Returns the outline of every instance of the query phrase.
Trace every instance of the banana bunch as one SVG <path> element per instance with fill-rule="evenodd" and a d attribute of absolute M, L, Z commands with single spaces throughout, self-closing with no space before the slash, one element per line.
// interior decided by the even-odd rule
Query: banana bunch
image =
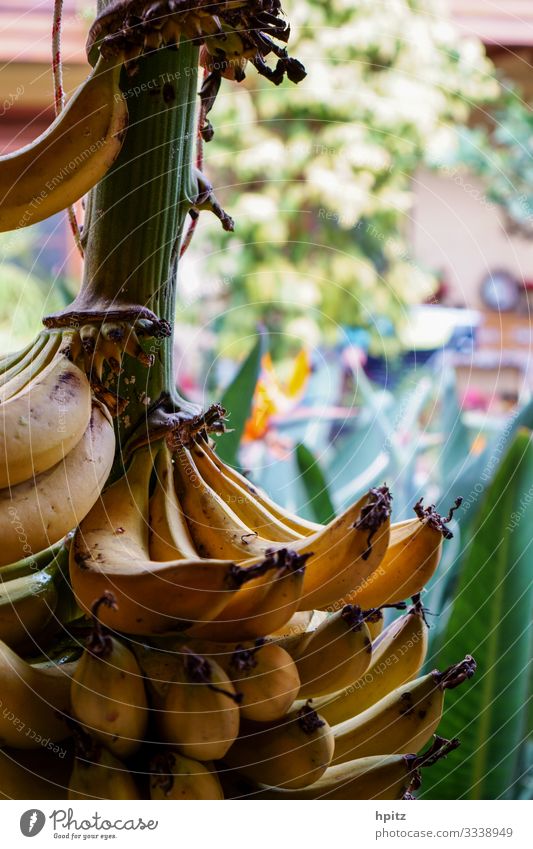
<path fill-rule="evenodd" d="M 0 157 L 0 232 L 31 225 L 68 207 L 88 192 L 108 171 L 120 151 L 128 120 L 127 108 L 119 87 L 119 81 L 122 59 L 121 55 L 110 58 L 100 57 L 89 77 L 79 88 L 49 128 L 30 144 L 12 153 Z"/>
<path fill-rule="evenodd" d="M 13 423 L 5 438 L 20 426 L 37 431 L 43 419 L 51 445 L 39 445 L 39 473 L 24 481 L 17 463 L 5 461 L 6 499 L 25 505 L 46 492 L 46 540 L 40 534 L 35 506 L 22 513 L 38 555 L 24 557 L 12 542 L 0 570 L 0 694 L 10 692 L 0 734 L 7 759 L 12 750 L 57 746 L 70 753 L 69 779 L 62 785 L 69 798 L 225 798 L 249 794 L 264 798 L 400 798 L 418 784 L 419 768 L 436 757 L 436 741 L 428 755 L 417 755 L 434 737 L 442 714 L 445 692 L 473 676 L 476 664 L 470 656 L 445 671 L 419 675 L 427 653 L 427 623 L 419 595 L 438 563 L 448 520 L 418 502 L 413 520 L 390 525 L 390 495 L 386 487 L 373 488 L 326 526 L 304 521 L 282 509 L 217 457 L 208 435 L 208 414 L 181 422 L 147 444 L 133 443 L 124 473 L 103 489 L 113 458 L 115 442 L 108 412 L 93 397 L 87 359 L 98 353 L 107 371 L 109 359 L 138 354 L 137 345 L 126 350 L 125 335 L 81 330 L 43 333 L 35 345 L 4 362 L 3 409 Z M 91 616 L 90 634 L 82 654 L 46 660 L 59 622 L 69 634 L 78 615 Z M 63 434 L 69 454 L 55 463 L 58 442 L 52 422 L 58 386 L 73 386 L 72 420 L 82 435 Z M 95 443 L 71 489 L 76 453 L 87 438 Z M 27 636 L 40 648 L 46 659 L 24 658 Z M 383 610 L 392 606 L 404 611 L 384 628 Z M 25 414 L 29 386 L 35 398 Z M 59 468 L 68 484 L 57 486 Z M 77 606 L 66 601 L 71 586 Z M 54 509 L 63 493 L 68 504 Z M 414 597 L 408 610 L 403 599 Z"/>

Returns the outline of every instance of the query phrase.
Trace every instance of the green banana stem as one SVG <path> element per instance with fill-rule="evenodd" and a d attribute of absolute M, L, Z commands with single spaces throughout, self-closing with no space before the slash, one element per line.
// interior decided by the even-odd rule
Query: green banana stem
<path fill-rule="evenodd" d="M 108 174 L 89 194 L 84 232 L 85 260 L 82 288 L 73 304 L 55 319 L 74 328 L 90 320 L 132 320 L 155 315 L 173 327 L 175 316 L 177 253 L 187 215 L 197 192 L 197 178 L 193 169 L 197 88 L 198 48 L 185 42 L 177 49 L 160 49 L 138 59 L 136 73 L 129 77 L 124 70 L 120 83 L 129 109 L 129 125 L 121 152 Z M 167 398 L 167 409 L 191 415 L 191 407 L 179 397 L 174 383 L 172 335 L 142 342 L 146 352 L 153 355 L 153 364 L 149 367 L 128 356 L 123 363 L 123 371 L 111 386 L 125 402 L 116 420 L 118 455 L 133 431 L 147 430 L 147 411 L 162 398 Z"/>

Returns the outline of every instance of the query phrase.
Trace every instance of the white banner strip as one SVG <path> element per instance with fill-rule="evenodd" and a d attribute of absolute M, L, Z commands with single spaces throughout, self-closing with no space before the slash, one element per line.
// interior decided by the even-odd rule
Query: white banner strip
<path fill-rule="evenodd" d="M 2 846 L 9 847 L 29 846 L 29 840 L 35 837 L 34 849 L 60 845 L 66 840 L 81 844 L 102 845 L 102 841 L 123 847 L 157 847 L 163 844 L 171 849 L 273 849 L 332 847 L 333 842 L 340 849 L 356 849 L 369 843 L 382 848 L 407 846 L 429 849 L 433 846 L 475 847 L 479 846 L 529 849 L 533 844 L 531 821 L 532 803 L 516 801 L 445 801 L 366 802 L 352 801 L 327 803 L 254 801 L 250 800 L 223 804 L 207 802 L 104 801 L 100 802 L 37 802 L 4 801 L 0 809 L 2 822 Z"/>

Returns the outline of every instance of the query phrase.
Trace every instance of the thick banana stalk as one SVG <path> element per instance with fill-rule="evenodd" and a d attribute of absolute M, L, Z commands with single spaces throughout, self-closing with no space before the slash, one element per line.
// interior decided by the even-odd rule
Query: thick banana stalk
<path fill-rule="evenodd" d="M 0 405 L 0 487 L 14 486 L 46 471 L 64 459 L 83 437 L 91 418 L 91 393 L 89 383 L 84 373 L 65 356 L 59 352 L 47 367 L 35 377 L 22 391 Z"/>
<path fill-rule="evenodd" d="M 65 720 L 70 708 L 70 678 L 75 668 L 75 664 L 65 664 L 48 668 L 33 667 L 16 654 L 4 643 L 0 642 L 0 691 L 2 702 L 2 711 L 0 715 L 0 738 L 4 744 L 19 749 L 34 749 L 61 741 L 68 736 L 69 730 Z"/>
<path fill-rule="evenodd" d="M 329 697 L 325 697 L 316 701 L 315 706 L 331 725 L 337 725 L 363 712 L 405 683 L 411 680 L 418 674 L 425 660 L 428 644 L 428 630 L 424 617 L 424 612 L 420 605 L 415 605 L 408 613 L 393 622 L 383 634 L 373 651 L 372 662 L 365 674 L 344 690 Z"/>
<path fill-rule="evenodd" d="M 110 59 L 100 58 L 90 76 L 80 87 L 50 127 L 33 142 L 20 150 L 0 158 L 0 231 L 12 230 L 38 222 L 64 209 L 85 195 L 106 173 L 119 153 L 127 124 L 127 108 L 119 87 L 119 79 L 122 62 L 120 56 Z"/>
<path fill-rule="evenodd" d="M 0 535 L 2 542 L 0 553 L 0 565 L 9 564 L 34 551 L 38 552 L 58 541 L 82 520 L 94 504 L 110 472 L 114 457 L 115 437 L 110 419 L 100 406 L 94 404 L 89 425 L 82 438 L 66 457 L 50 469 L 31 479 L 10 488 L 0 490 Z"/>
<path fill-rule="evenodd" d="M 154 800 L 220 800 L 224 799 L 223 791 L 216 772 L 212 765 L 188 758 L 178 753 L 169 751 L 156 756 L 151 763 L 150 792 L 150 798 Z"/>
<path fill-rule="evenodd" d="M 333 735 L 330 727 L 308 704 L 298 711 L 294 711 L 276 723 L 262 724 L 251 724 L 243 731 L 224 759 L 227 766 L 236 770 L 254 781 L 274 786 L 294 789 L 311 785 L 321 777 L 331 762 L 334 748 Z"/>
<path fill-rule="evenodd" d="M 474 675 L 476 664 L 472 657 L 467 656 L 465 660 L 442 672 L 434 671 L 414 681 L 403 685 L 362 713 L 334 727 L 335 747 L 334 764 L 374 755 L 398 754 L 420 750 L 435 732 L 442 717 L 445 690 L 454 688 Z"/>

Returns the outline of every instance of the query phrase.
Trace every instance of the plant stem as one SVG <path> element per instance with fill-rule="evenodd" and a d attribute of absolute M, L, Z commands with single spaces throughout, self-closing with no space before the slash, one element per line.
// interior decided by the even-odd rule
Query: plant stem
<path fill-rule="evenodd" d="M 83 283 L 79 295 L 65 313 L 105 316 L 111 309 L 142 316 L 142 308 L 147 308 L 173 326 L 175 313 L 177 250 L 187 214 L 196 191 L 196 182 L 192 168 L 195 136 L 195 108 L 197 84 L 198 49 L 186 41 L 177 49 L 160 49 L 140 58 L 135 76 L 129 77 L 123 72 L 122 87 L 129 109 L 129 125 L 120 155 L 107 175 L 90 193 L 87 206 L 87 223 L 84 229 L 85 259 Z M 175 408 L 187 409 L 187 404 L 180 399 L 174 386 L 172 337 L 152 341 L 148 349 L 155 354 L 154 365 L 147 368 L 128 356 L 123 361 L 123 371 L 113 388 L 129 402 L 117 421 L 119 447 L 146 416 L 146 410 L 164 393 L 168 393 Z"/>

